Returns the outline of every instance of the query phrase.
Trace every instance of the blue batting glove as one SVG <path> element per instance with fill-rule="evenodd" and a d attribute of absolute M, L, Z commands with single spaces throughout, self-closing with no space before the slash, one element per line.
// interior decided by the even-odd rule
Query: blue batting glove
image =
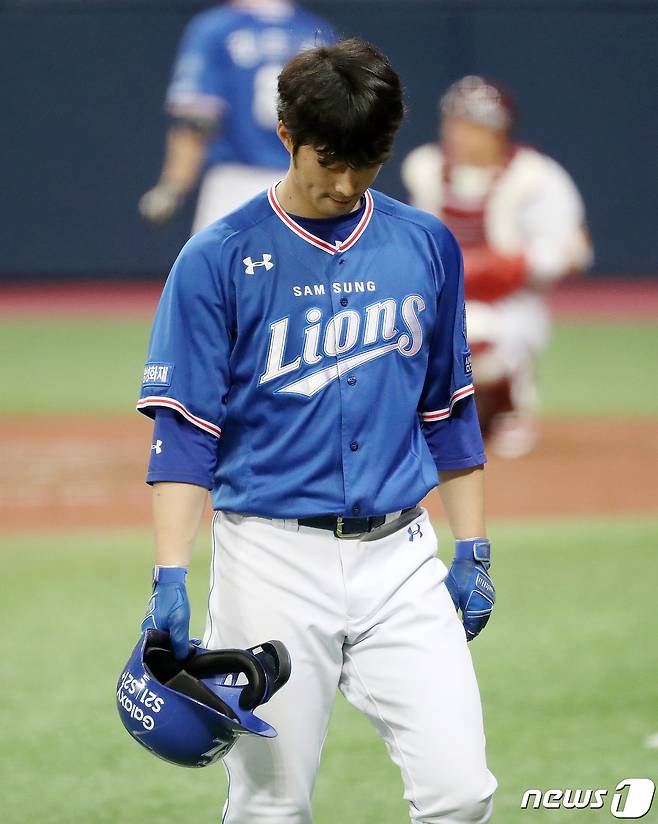
<path fill-rule="evenodd" d="M 490 566 L 490 542 L 484 538 L 475 538 L 455 542 L 455 556 L 445 582 L 457 612 L 461 609 L 464 627 L 468 642 L 476 637 L 486 625 L 490 617 L 495 601 L 495 588 L 487 570 Z"/>
<path fill-rule="evenodd" d="M 187 573 L 187 569 L 183 567 L 171 567 L 155 566 L 153 573 L 153 592 L 147 608 L 147 612 L 141 625 L 141 630 L 156 629 L 169 632 L 175 657 L 180 660 L 186 658 L 189 653 L 189 632 L 190 610 L 185 581 Z"/>

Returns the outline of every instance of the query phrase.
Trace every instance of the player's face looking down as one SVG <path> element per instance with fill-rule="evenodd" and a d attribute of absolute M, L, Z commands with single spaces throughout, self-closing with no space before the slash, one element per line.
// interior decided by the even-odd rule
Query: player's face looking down
<path fill-rule="evenodd" d="M 441 141 L 443 149 L 449 162 L 457 165 L 490 166 L 497 166 L 503 163 L 507 150 L 508 144 L 507 131 L 500 129 L 496 129 L 464 118 L 453 116 L 444 116 L 441 125 Z"/>
<path fill-rule="evenodd" d="M 311 146 L 300 146 L 294 152 L 291 138 L 284 125 L 280 123 L 278 129 L 279 136 L 291 156 L 291 162 L 286 178 L 278 185 L 277 194 L 284 209 L 301 217 L 312 218 L 328 218 L 347 213 L 356 209 L 366 189 L 373 183 L 382 167 L 382 163 L 355 169 L 340 160 L 326 165 L 321 153 Z"/>
<path fill-rule="evenodd" d="M 384 55 L 370 44 L 352 37 L 332 45 L 303 51 L 285 65 L 278 79 L 277 108 L 279 123 L 277 131 L 291 158 L 288 174 L 277 190 L 283 208 L 291 213 L 310 218 L 332 217 L 348 212 L 357 207 L 361 195 L 374 180 L 383 162 L 390 156 L 395 136 L 404 114 L 400 79 Z"/>

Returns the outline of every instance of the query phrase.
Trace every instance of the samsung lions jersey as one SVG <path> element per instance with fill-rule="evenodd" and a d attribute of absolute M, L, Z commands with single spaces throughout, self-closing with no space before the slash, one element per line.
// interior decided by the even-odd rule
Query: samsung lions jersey
<path fill-rule="evenodd" d="M 333 34 L 323 20 L 289 3 L 279 2 L 252 7 L 230 4 L 209 10 L 194 17 L 185 31 L 167 97 L 167 112 L 176 117 L 199 117 L 218 119 L 218 130 L 208 146 L 207 165 L 238 163 L 256 166 L 287 169 L 289 156 L 275 133 L 277 122 L 276 101 L 277 79 L 284 65 L 301 50 L 316 47 L 334 40 Z"/>
<path fill-rule="evenodd" d="M 329 513 L 346 516 L 382 514 L 413 506 L 437 484 L 437 469 L 420 426 L 447 420 L 456 404 L 473 393 L 469 353 L 465 333 L 461 255 L 454 237 L 438 219 L 374 191 L 365 192 L 362 217 L 344 242 L 331 244 L 304 228 L 280 207 L 274 187 L 192 238 L 182 250 L 167 280 L 154 322 L 138 409 L 152 416 L 158 407 L 172 408 L 197 427 L 218 438 L 219 456 L 212 495 L 214 508 L 278 518 L 297 518 Z"/>

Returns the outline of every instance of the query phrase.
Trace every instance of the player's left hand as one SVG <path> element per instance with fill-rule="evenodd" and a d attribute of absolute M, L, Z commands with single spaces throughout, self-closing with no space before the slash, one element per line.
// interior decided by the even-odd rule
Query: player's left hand
<path fill-rule="evenodd" d="M 495 601 L 495 588 L 488 572 L 490 565 L 490 545 L 488 540 L 483 538 L 474 538 L 455 542 L 455 556 L 445 582 L 457 611 L 461 609 L 464 627 L 468 642 L 476 637 L 486 625 L 490 617 Z"/>
<path fill-rule="evenodd" d="M 183 567 L 156 567 L 154 571 L 153 590 L 141 628 L 142 631 L 153 628 L 169 632 L 175 657 L 180 660 L 185 659 L 189 653 L 189 637 L 190 607 L 185 584 L 187 569 Z"/>

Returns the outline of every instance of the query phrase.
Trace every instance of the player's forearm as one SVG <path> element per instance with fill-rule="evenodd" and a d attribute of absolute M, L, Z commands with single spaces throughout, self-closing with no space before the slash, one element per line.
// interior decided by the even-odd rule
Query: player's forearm
<path fill-rule="evenodd" d="M 439 475 L 440 479 L 439 492 L 454 537 L 458 540 L 474 537 L 486 537 L 486 527 L 484 507 L 484 466 L 479 466 L 466 469 L 441 471 Z"/>
<path fill-rule="evenodd" d="M 171 187 L 181 194 L 187 193 L 195 184 L 199 176 L 205 157 L 208 135 L 190 128 L 175 126 L 169 130 L 167 135 L 165 159 L 160 181 Z"/>
<path fill-rule="evenodd" d="M 155 538 L 155 564 L 167 566 L 189 566 L 192 556 L 195 539 L 202 520 L 208 493 L 207 489 L 192 484 L 168 482 L 160 482 L 153 485 L 153 515 Z"/>

